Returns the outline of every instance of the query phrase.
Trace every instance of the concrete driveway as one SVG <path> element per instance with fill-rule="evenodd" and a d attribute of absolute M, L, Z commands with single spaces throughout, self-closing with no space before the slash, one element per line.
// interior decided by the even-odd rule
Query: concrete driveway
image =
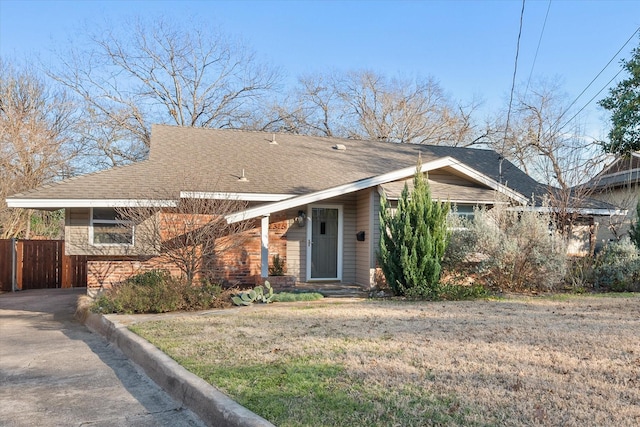
<path fill-rule="evenodd" d="M 194 414 L 177 403 L 136 367 L 118 350 L 107 343 L 101 336 L 92 333 L 74 318 L 77 297 L 86 291 L 81 289 L 68 289 L 30 290 L 0 295 L 0 426 L 205 426 Z"/>

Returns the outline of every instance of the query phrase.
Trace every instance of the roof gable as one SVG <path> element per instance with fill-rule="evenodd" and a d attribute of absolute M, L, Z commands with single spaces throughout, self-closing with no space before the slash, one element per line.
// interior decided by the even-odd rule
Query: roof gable
<path fill-rule="evenodd" d="M 584 184 L 577 186 L 579 188 L 591 188 L 601 191 L 608 188 L 617 188 L 626 186 L 635 183 L 640 183 L 640 152 L 633 152 L 630 157 L 619 156 L 610 164 L 606 166 L 594 177 Z"/>
<path fill-rule="evenodd" d="M 228 222 L 233 223 L 268 215 L 272 213 L 300 206 L 325 200 L 342 195 L 406 178 L 413 175 L 417 168 L 413 166 L 358 181 L 280 201 L 255 207 L 226 216 Z M 447 157 L 422 164 L 421 172 L 425 172 L 448 167 L 460 172 L 481 183 L 526 205 L 527 198 L 503 185 L 496 182 L 477 171 L 470 168 L 451 157 Z"/>

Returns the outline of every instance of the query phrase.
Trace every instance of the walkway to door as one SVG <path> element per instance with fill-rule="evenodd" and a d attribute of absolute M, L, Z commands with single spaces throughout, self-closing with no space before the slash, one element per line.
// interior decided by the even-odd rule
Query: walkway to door
<path fill-rule="evenodd" d="M 365 298 L 369 297 L 369 291 L 360 285 L 335 282 L 298 282 L 294 286 L 284 287 L 274 287 L 275 291 L 298 292 L 316 292 L 321 294 L 326 297 L 332 297 L 339 298 L 343 297 L 348 298 Z"/>
<path fill-rule="evenodd" d="M 100 335 L 93 334 L 74 318 L 77 297 L 87 292 L 85 288 L 69 289 L 39 289 L 0 294 L 0 398 L 0 424 L 10 426 L 78 426 L 82 425 L 101 426 L 205 426 L 192 412 L 181 407 L 151 380 L 143 374 L 119 351 L 110 346 Z"/>

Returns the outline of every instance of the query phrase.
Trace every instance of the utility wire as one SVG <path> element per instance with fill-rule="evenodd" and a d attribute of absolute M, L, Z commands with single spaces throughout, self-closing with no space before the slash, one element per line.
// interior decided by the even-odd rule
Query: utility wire
<path fill-rule="evenodd" d="M 620 53 L 635 36 L 640 30 L 639 26 L 633 33 L 602 69 L 600 71 L 591 81 L 585 88 L 571 103 L 557 119 L 549 129 L 549 133 L 556 126 L 573 105 L 575 105 L 578 100 L 591 86 L 599 77 L 609 66 L 617 57 Z M 596 96 L 606 88 L 620 73 L 622 69 L 607 83 L 608 84 L 604 87 L 581 108 L 578 113 L 582 111 L 594 100 Z M 560 130 L 570 123 L 578 114 L 575 114 L 572 118 L 565 122 L 565 124 L 557 129 Z"/>
<path fill-rule="evenodd" d="M 624 68 L 621 68 L 596 94 L 579 110 L 569 119 L 561 126 L 558 128 L 558 132 L 562 130 L 565 127 L 583 111 L 594 99 L 614 81 L 623 70 L 624 72 Z"/>
<path fill-rule="evenodd" d="M 514 70 L 513 72 L 511 89 L 506 121 L 503 139 L 503 144 L 502 151 L 504 152 L 506 146 L 506 142 L 510 121 L 510 117 L 512 108 L 514 91 L 515 91 L 515 85 L 517 73 L 519 52 L 520 48 L 520 41 L 522 32 L 523 24 L 523 19 L 525 7 L 525 0 L 522 0 L 522 6 L 520 15 L 519 30 L 517 40 L 516 51 L 514 65 Z M 499 153 L 500 154 L 499 167 L 499 183 L 502 184 L 502 166 L 504 158 L 503 153 Z"/>
<path fill-rule="evenodd" d="M 532 77 L 536 62 L 545 29 L 548 18 L 551 5 L 551 0 L 549 0 L 547 9 L 542 28 L 538 42 L 533 61 L 531 69 L 525 90 L 525 96 L 526 96 Z"/>

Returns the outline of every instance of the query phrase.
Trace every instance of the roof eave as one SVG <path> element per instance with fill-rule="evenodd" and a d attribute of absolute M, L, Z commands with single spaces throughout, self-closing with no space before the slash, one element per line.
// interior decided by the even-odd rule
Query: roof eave
<path fill-rule="evenodd" d="M 610 216 L 625 216 L 628 214 L 628 210 L 624 209 L 610 208 L 612 209 L 602 208 L 569 208 L 565 210 L 569 213 L 575 213 L 585 215 Z M 512 207 L 507 210 L 519 210 L 543 213 L 550 213 L 557 212 L 561 209 L 545 206 L 524 206 L 520 207 Z"/>
<path fill-rule="evenodd" d="M 206 192 L 180 191 L 180 198 L 208 199 L 211 200 L 232 200 L 252 202 L 254 201 L 259 202 L 277 202 L 295 197 L 294 194 L 262 193 L 249 193 L 227 192 Z"/>
<path fill-rule="evenodd" d="M 7 198 L 6 201 L 9 208 L 44 209 L 83 208 L 90 207 L 177 207 L 177 200 L 171 200 L 132 199 L 29 199 Z"/>
<path fill-rule="evenodd" d="M 380 175 L 307 194 L 300 196 L 244 210 L 224 217 L 228 223 L 234 223 L 269 215 L 272 213 L 328 199 L 408 177 L 415 173 L 416 167 L 412 166 Z M 514 191 L 456 160 L 449 156 L 422 164 L 422 173 L 445 167 L 450 167 L 477 181 L 522 203 L 526 203 L 527 199 L 519 193 Z"/>

